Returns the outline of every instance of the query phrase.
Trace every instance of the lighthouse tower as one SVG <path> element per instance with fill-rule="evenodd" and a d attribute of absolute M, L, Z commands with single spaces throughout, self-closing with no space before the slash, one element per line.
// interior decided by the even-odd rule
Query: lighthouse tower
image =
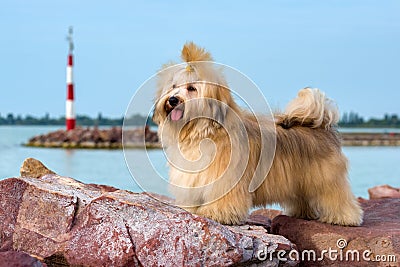
<path fill-rule="evenodd" d="M 69 47 L 68 60 L 66 72 L 67 93 L 66 106 L 66 129 L 69 130 L 73 130 L 75 127 L 76 120 L 74 104 L 74 95 L 73 72 L 73 50 L 74 48 L 72 36 L 73 30 L 70 26 L 67 38 L 67 39 L 69 43 Z"/>

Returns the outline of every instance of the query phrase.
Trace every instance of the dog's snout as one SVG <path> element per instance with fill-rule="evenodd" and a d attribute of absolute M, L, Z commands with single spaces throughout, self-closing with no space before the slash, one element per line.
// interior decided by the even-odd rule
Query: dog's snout
<path fill-rule="evenodd" d="M 173 96 L 171 96 L 168 100 L 169 104 L 173 107 L 177 106 L 179 103 L 179 99 L 177 97 Z"/>

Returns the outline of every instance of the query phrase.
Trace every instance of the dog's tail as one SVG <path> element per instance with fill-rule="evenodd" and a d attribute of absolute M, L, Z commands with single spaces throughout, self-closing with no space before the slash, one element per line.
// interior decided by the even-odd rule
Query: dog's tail
<path fill-rule="evenodd" d="M 323 92 L 318 89 L 305 88 L 299 91 L 298 96 L 289 103 L 282 118 L 281 125 L 286 128 L 289 128 L 295 125 L 300 125 L 313 128 L 329 128 L 337 124 L 339 120 L 339 112 L 337 106 L 331 99 L 327 98 Z"/>

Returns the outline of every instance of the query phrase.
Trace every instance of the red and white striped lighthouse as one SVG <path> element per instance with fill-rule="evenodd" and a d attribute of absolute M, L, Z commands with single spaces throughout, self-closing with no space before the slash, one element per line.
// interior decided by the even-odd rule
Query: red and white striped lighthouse
<path fill-rule="evenodd" d="M 76 119 L 75 115 L 74 100 L 74 94 L 73 71 L 73 51 L 74 47 L 72 37 L 73 30 L 71 26 L 69 29 L 69 33 L 67 39 L 69 42 L 69 50 L 67 67 L 66 72 L 67 93 L 66 106 L 66 129 L 69 130 L 73 130 L 75 127 Z"/>

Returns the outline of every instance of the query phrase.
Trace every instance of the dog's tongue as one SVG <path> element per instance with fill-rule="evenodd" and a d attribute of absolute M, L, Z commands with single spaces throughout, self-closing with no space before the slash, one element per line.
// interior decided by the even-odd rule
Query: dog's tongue
<path fill-rule="evenodd" d="M 179 109 L 176 109 L 176 108 L 172 110 L 171 113 L 171 118 L 173 121 L 177 121 L 181 119 L 183 115 L 183 111 Z"/>

